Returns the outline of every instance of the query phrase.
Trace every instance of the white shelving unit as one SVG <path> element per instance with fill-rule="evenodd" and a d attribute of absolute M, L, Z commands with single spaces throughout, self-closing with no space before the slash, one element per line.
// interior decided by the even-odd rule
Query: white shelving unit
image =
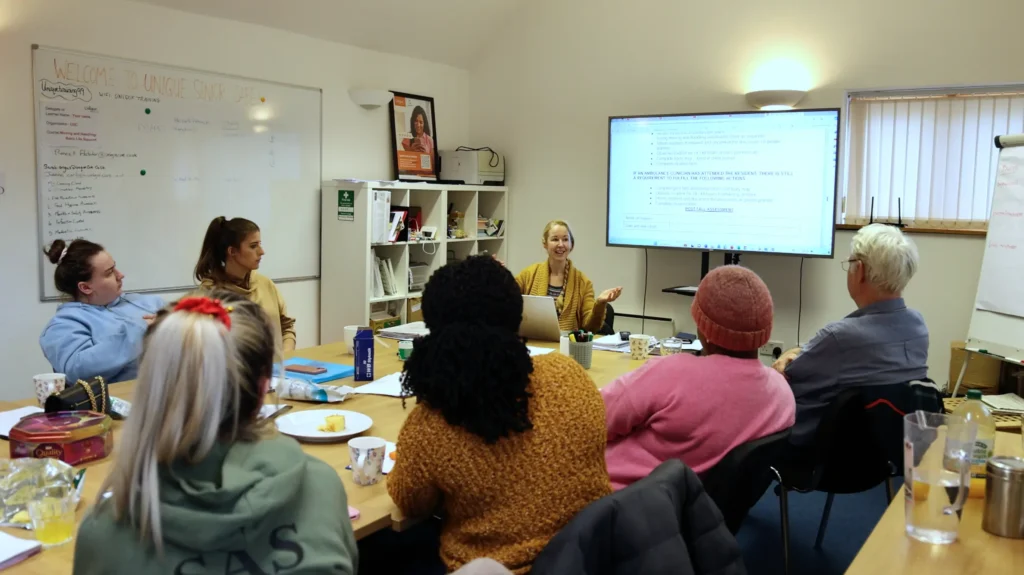
<path fill-rule="evenodd" d="M 341 341 L 345 325 L 368 325 L 371 307 L 390 307 L 405 323 L 407 311 L 406 300 L 422 296 L 421 292 L 409 292 L 408 275 L 410 264 L 427 264 L 432 272 L 451 261 L 486 252 L 507 260 L 509 203 L 507 187 L 413 183 L 385 184 L 330 180 L 322 183 L 320 342 L 325 343 Z M 420 207 L 424 227 L 436 227 L 438 237 L 432 241 L 371 244 L 371 199 L 373 190 L 391 191 L 391 206 Z M 372 298 L 372 267 L 375 257 L 390 259 L 398 286 L 398 294 Z M 469 237 L 461 239 L 447 239 L 447 218 L 449 205 L 456 211 L 464 213 L 463 227 Z M 505 220 L 502 237 L 476 237 L 479 217 Z M 339 219 L 339 191 L 354 191 L 354 221 Z"/>

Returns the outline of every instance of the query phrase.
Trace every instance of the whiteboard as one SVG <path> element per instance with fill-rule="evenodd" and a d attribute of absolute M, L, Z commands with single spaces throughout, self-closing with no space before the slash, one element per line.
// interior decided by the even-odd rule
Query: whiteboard
<path fill-rule="evenodd" d="M 36 46 L 33 52 L 37 179 L 40 242 L 43 247 L 56 239 L 85 238 L 102 244 L 115 259 L 128 291 L 184 289 L 194 286 L 193 272 L 207 225 L 215 216 L 243 217 L 258 223 L 265 252 L 260 272 L 276 281 L 319 276 L 321 151 L 321 90 Z M 41 298 L 50 299 L 59 296 L 53 284 L 53 264 L 41 257 Z"/>
<path fill-rule="evenodd" d="M 981 350 L 1018 363 L 1024 359 L 1024 300 L 1019 296 L 1021 283 L 1024 279 L 1024 147 L 1005 147 L 1000 152 L 985 250 L 982 264 L 976 301 L 969 326 L 967 348 Z"/>

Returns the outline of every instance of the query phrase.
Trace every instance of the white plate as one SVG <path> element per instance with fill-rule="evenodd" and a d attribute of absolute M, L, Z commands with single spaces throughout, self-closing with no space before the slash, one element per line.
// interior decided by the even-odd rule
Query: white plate
<path fill-rule="evenodd" d="M 364 414 L 352 411 L 328 409 L 312 409 L 283 415 L 275 420 L 276 426 L 280 432 L 302 441 L 313 443 L 327 443 L 338 442 L 368 430 L 372 425 L 372 419 Z M 345 417 L 346 428 L 340 432 L 326 432 L 318 431 L 318 427 L 325 424 L 325 418 L 331 415 L 341 415 Z"/>

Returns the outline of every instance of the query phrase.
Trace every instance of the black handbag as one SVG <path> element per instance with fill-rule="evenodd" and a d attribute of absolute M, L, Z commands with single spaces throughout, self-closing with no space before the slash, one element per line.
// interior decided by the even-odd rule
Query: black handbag
<path fill-rule="evenodd" d="M 50 395 L 45 401 L 44 410 L 48 413 L 64 411 L 91 411 L 109 415 L 115 419 L 120 419 L 119 415 L 115 414 L 111 409 L 110 397 L 108 391 L 108 385 L 102 377 L 98 376 L 89 381 L 79 380 L 73 385 L 58 393 Z"/>

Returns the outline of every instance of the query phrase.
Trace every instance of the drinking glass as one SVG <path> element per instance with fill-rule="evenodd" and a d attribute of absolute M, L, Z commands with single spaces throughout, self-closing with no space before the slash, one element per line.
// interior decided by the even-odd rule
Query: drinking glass
<path fill-rule="evenodd" d="M 977 424 L 966 424 L 963 418 L 948 414 L 917 412 L 906 415 L 904 419 L 905 512 L 907 533 L 910 537 L 927 543 L 946 544 L 956 541 L 963 506 L 968 494 L 970 483 L 971 452 L 977 433 Z"/>
<path fill-rule="evenodd" d="M 66 497 L 47 497 L 28 502 L 28 510 L 37 540 L 47 548 L 63 544 L 71 540 L 75 529 L 75 517 L 76 499 L 71 496 Z"/>

